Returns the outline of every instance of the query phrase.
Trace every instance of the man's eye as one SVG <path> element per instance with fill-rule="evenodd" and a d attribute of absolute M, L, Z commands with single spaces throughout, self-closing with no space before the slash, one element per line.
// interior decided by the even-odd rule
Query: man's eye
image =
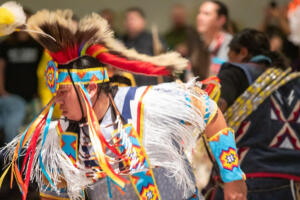
<path fill-rule="evenodd" d="M 62 95 L 66 94 L 68 92 L 65 90 L 63 91 L 59 91 L 59 94 Z"/>

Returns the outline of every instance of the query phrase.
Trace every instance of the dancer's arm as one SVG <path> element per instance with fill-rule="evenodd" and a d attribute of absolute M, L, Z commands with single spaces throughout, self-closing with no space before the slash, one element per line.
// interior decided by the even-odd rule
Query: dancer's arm
<path fill-rule="evenodd" d="M 239 165 L 234 165 L 234 163 L 237 163 L 237 156 L 236 147 L 233 134 L 234 134 L 232 130 L 228 129 L 224 118 L 222 112 L 218 109 L 217 113 L 211 121 L 207 126 L 204 134 L 206 134 L 209 141 L 209 144 L 220 169 L 221 173 L 221 177 L 224 182 L 224 200 L 247 200 L 247 188 L 244 180 L 244 175 L 240 169 Z M 224 163 L 224 158 L 226 159 L 228 155 L 233 157 L 236 161 L 231 160 L 230 162 Z"/>

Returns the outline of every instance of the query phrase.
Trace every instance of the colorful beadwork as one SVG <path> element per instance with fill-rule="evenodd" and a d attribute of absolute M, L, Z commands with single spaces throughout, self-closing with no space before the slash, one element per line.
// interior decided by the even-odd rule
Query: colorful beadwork
<path fill-rule="evenodd" d="M 215 135 L 209 139 L 209 145 L 214 156 L 217 162 L 220 169 L 220 171 L 221 177 L 224 182 L 231 182 L 237 180 L 242 180 L 245 178 L 244 174 L 240 168 L 238 164 L 238 159 L 233 130 L 229 128 L 225 128 Z"/>
<path fill-rule="evenodd" d="M 57 82 L 58 78 L 58 75 L 57 66 L 55 62 L 51 60 L 51 61 L 48 62 L 46 72 L 45 70 L 46 83 L 51 92 L 54 93 L 56 92 L 58 86 Z"/>
<path fill-rule="evenodd" d="M 58 77 L 58 83 L 61 84 L 72 84 L 72 80 L 73 80 L 74 83 L 86 84 L 91 83 L 101 83 L 108 82 L 109 80 L 108 74 L 107 72 L 107 68 L 103 67 L 96 67 L 98 68 L 80 69 L 71 69 L 70 72 L 72 79 L 71 81 L 71 79 L 69 75 L 69 73 L 67 69 L 60 69 L 58 70 L 59 74 Z"/>
<path fill-rule="evenodd" d="M 230 170 L 232 171 L 234 167 L 238 167 L 238 157 L 236 152 L 235 149 L 234 149 L 230 147 L 227 151 L 223 150 L 220 156 L 220 158 L 222 165 L 225 169 Z"/>
<path fill-rule="evenodd" d="M 61 134 L 61 147 L 62 149 L 66 154 L 72 162 L 74 165 L 76 162 L 77 158 L 78 140 L 78 135 L 76 133 L 68 132 L 64 132 L 62 133 Z"/>
<path fill-rule="evenodd" d="M 159 191 L 156 184 L 155 180 L 154 175 L 144 149 L 142 145 L 141 146 L 142 142 L 139 137 L 137 133 L 130 123 L 124 126 L 124 132 L 128 135 L 127 139 L 130 140 L 126 142 L 124 138 L 120 140 L 120 145 L 119 149 L 122 154 L 127 153 L 129 158 L 122 163 L 131 171 L 130 179 L 135 190 L 140 199 L 155 200 L 160 199 L 159 195 Z M 129 145 L 132 148 L 128 148 Z M 125 138 L 127 137 L 122 137 Z"/>
<path fill-rule="evenodd" d="M 149 171 L 144 171 L 136 173 L 130 177 L 137 194 L 139 194 L 140 199 L 153 200 L 158 200 L 159 198 L 159 193 L 157 188 L 153 177 L 152 170 L 147 170 Z"/>

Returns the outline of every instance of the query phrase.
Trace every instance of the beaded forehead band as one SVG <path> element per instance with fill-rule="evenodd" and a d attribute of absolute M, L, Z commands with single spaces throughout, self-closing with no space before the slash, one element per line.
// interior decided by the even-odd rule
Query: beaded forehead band
<path fill-rule="evenodd" d="M 59 85 L 65 85 L 72 84 L 72 81 L 76 84 L 102 83 L 109 82 L 109 79 L 106 67 L 98 67 L 82 69 L 58 69 L 56 62 L 52 61 L 49 61 L 47 67 L 45 74 L 46 82 L 48 87 L 52 93 L 56 93 L 57 90 Z"/>

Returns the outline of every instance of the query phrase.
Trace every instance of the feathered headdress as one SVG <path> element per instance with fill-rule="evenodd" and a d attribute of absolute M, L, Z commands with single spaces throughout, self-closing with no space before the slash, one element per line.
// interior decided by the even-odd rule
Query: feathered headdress
<path fill-rule="evenodd" d="M 84 105 L 87 111 L 87 118 L 89 126 L 89 135 L 95 151 L 98 162 L 105 174 L 121 187 L 128 181 L 123 178 L 112 168 L 111 163 L 113 159 L 104 154 L 108 149 L 121 159 L 127 159 L 116 150 L 113 144 L 108 143 L 100 131 L 100 127 L 84 84 L 91 83 L 103 83 L 109 81 L 106 68 L 103 64 L 108 64 L 121 69 L 136 73 L 148 75 L 169 75 L 174 72 L 183 70 L 186 66 L 187 60 L 179 56 L 179 54 L 174 52 L 152 57 L 138 53 L 132 49 L 128 49 L 121 43 L 115 40 L 107 22 L 97 14 L 93 14 L 84 18 L 77 24 L 72 19 L 72 12 L 69 10 L 58 10 L 53 12 L 46 10 L 42 10 L 29 18 L 25 30 L 49 52 L 53 60 L 48 63 L 47 69 L 45 74 L 47 83 L 51 91 L 55 94 L 59 85 L 66 84 L 75 84 L 79 86 L 79 93 L 84 101 Z M 52 174 L 48 174 L 43 163 L 41 152 L 46 139 L 55 103 L 53 98 L 28 127 L 24 133 L 20 136 L 15 147 L 10 166 L 12 169 L 12 177 L 15 177 L 22 191 L 24 200 L 27 194 L 32 168 L 37 160 L 43 174 L 54 188 Z M 0 31 L 3 34 L 8 34 L 15 30 L 20 25 L 25 24 L 25 19 L 17 21 L 11 19 L 19 19 L 13 9 L 8 9 L 5 3 L 2 7 L 6 13 L 2 14 L 6 19 L 1 21 L 1 11 L 0 14 Z M 20 153 L 22 149 L 26 149 L 25 158 L 21 167 L 19 164 Z M 90 64 L 89 68 L 78 68 L 75 66 L 88 60 Z M 0 186 L 3 179 L 9 168 L 8 167 L 0 180 Z M 18 6 L 18 12 L 23 10 Z M 40 148 L 37 148 L 37 144 L 40 144 Z M 26 174 L 23 180 L 23 174 Z"/>
<path fill-rule="evenodd" d="M 179 54 L 174 52 L 168 53 L 153 57 L 138 53 L 133 49 L 128 49 L 113 37 L 113 33 L 110 29 L 106 20 L 94 13 L 89 16 L 83 18 L 77 25 L 72 19 L 72 12 L 69 10 L 58 10 L 54 12 L 51 12 L 47 10 L 43 10 L 30 17 L 27 24 L 29 29 L 39 32 L 39 33 L 30 33 L 37 41 L 49 51 L 54 60 L 60 64 L 64 64 L 81 56 L 88 55 L 96 58 L 102 63 L 111 65 L 131 72 L 149 75 L 168 75 L 175 71 L 181 71 L 186 68 L 187 60 L 179 56 Z M 51 35 L 57 41 L 55 41 L 45 35 Z M 44 35 L 39 34 L 40 32 L 44 33 Z"/>
<path fill-rule="evenodd" d="M 114 38 L 113 33 L 109 27 L 107 21 L 95 13 L 85 17 L 78 24 L 73 21 L 72 16 L 72 10 L 58 10 L 53 12 L 46 10 L 40 11 L 28 19 L 26 24 L 26 17 L 21 6 L 14 2 L 7 2 L 0 7 L 0 35 L 7 35 L 15 31 L 26 31 L 30 33 L 32 37 L 38 41 L 44 48 L 48 50 L 53 59 L 59 64 L 64 64 L 84 55 L 95 57 L 102 63 L 111 65 L 118 68 L 135 73 L 139 73 L 147 75 L 169 75 L 173 72 L 179 72 L 186 68 L 187 64 L 187 60 L 183 58 L 176 52 L 171 52 L 153 57 L 138 53 L 133 49 L 128 49 L 120 42 Z M 25 28 L 18 28 L 22 25 L 25 25 Z"/>

